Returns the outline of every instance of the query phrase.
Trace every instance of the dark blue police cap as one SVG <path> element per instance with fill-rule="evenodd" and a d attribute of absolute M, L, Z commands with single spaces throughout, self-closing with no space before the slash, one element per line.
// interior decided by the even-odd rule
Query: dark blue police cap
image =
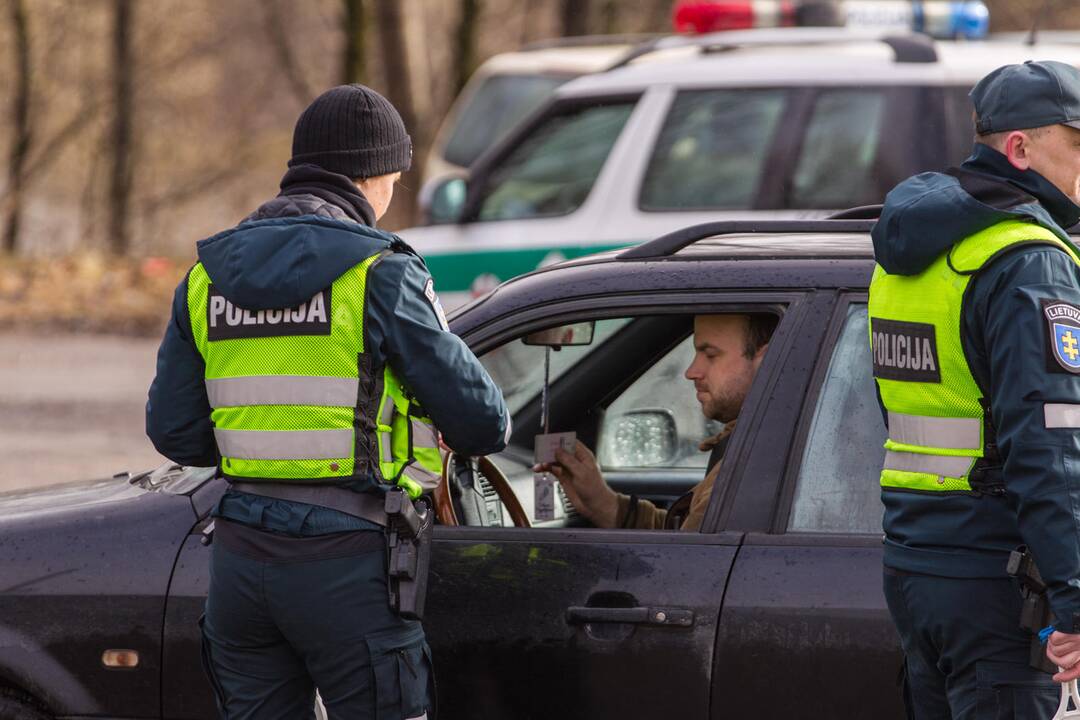
<path fill-rule="evenodd" d="M 981 135 L 1007 131 L 1028 129 L 1058 124 L 1063 124 L 1080 129 L 1080 70 L 1068 64 L 1056 61 L 1028 61 L 1022 64 L 1007 65 L 996 69 L 979 81 L 970 93 L 975 108 L 977 133 Z"/>

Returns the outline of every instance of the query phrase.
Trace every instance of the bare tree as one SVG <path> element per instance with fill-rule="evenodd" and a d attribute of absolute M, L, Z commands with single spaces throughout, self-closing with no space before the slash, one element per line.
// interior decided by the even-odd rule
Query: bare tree
<path fill-rule="evenodd" d="M 134 93 L 133 89 L 134 67 L 134 55 L 132 47 L 132 33 L 134 4 L 133 0 L 114 0 L 112 76 L 113 88 L 112 157 L 109 191 L 109 250 L 115 254 L 126 254 L 130 248 L 130 213 L 135 149 L 134 132 Z"/>
<path fill-rule="evenodd" d="M 24 171 L 32 140 L 30 120 L 31 69 L 30 40 L 24 0 L 11 0 L 11 25 L 15 38 L 14 47 L 16 78 L 12 108 L 14 136 L 9 158 L 9 177 L 6 204 L 6 219 L 2 249 L 10 253 L 16 251 L 23 207 L 24 181 Z"/>
<path fill-rule="evenodd" d="M 343 0 L 344 7 L 343 26 L 345 36 L 342 73 L 342 82 L 347 84 L 354 83 L 364 83 L 366 76 L 366 54 L 367 46 L 366 39 L 367 20 L 364 0 Z"/>
<path fill-rule="evenodd" d="M 315 93 L 306 78 L 302 68 L 296 59 L 290 43 L 288 29 L 286 28 L 280 0 L 264 0 L 260 3 L 263 9 L 266 33 L 290 88 L 301 106 L 305 106 L 315 97 Z"/>
<path fill-rule="evenodd" d="M 455 35 L 454 56 L 454 71 L 453 86 L 455 95 L 463 88 L 476 66 L 476 52 L 477 26 L 481 8 L 481 0 L 460 0 L 460 17 Z"/>
<path fill-rule="evenodd" d="M 579 36 L 588 34 L 589 0 L 560 0 L 560 17 L 563 36 Z"/>
<path fill-rule="evenodd" d="M 414 152 L 413 168 L 403 177 L 402 188 L 396 193 L 393 211 L 401 226 L 409 226 L 415 221 L 417 203 L 416 190 L 419 186 L 420 168 L 414 158 L 423 157 L 427 151 L 424 130 L 419 124 L 414 108 L 411 79 L 404 37 L 404 20 L 399 3 L 394 0 L 382 0 L 375 4 L 375 25 L 378 35 L 386 83 L 385 94 L 398 111 L 413 140 Z"/>

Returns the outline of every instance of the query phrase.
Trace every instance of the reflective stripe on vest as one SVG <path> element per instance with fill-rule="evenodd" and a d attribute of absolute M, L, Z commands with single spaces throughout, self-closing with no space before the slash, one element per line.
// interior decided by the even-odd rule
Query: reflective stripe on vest
<path fill-rule="evenodd" d="M 356 405 L 359 382 L 357 377 L 333 377 L 277 375 L 206 379 L 206 386 L 211 408 L 226 407 L 271 405 L 301 405 L 343 407 L 352 407 Z"/>
<path fill-rule="evenodd" d="M 961 320 L 965 292 L 970 282 L 991 259 L 1017 245 L 1034 243 L 1058 247 L 1080 265 L 1076 249 L 1046 228 L 1021 221 L 1005 221 L 961 240 L 916 276 L 891 275 L 878 265 L 870 285 L 869 326 L 875 380 L 888 415 L 889 435 L 880 482 L 883 488 L 932 492 L 973 492 L 970 476 L 979 459 L 986 456 L 984 395 L 969 368 L 961 337 Z M 1080 413 L 1046 407 L 1047 422 L 1080 422 Z"/>
<path fill-rule="evenodd" d="M 233 430 L 213 428 L 220 455 L 231 458 L 257 460 L 310 460 L 347 458 L 351 456 L 355 442 L 353 429 L 322 430 L 261 431 L 257 430 Z"/>

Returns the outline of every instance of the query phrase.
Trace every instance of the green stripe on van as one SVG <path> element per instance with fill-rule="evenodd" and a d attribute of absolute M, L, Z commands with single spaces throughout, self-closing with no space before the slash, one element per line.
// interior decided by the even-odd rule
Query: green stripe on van
<path fill-rule="evenodd" d="M 505 281 L 519 275 L 533 271 L 543 265 L 624 247 L 629 244 L 611 244 L 613 245 L 559 246 L 425 255 L 425 261 L 435 281 L 435 290 L 440 293 L 471 292 L 475 281 L 482 276 L 490 275 L 492 283 Z"/>

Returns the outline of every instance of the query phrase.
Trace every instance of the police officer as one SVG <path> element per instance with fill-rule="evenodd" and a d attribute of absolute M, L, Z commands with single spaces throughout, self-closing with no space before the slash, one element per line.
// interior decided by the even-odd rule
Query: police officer
<path fill-rule="evenodd" d="M 880 481 L 885 509 L 884 591 L 906 655 L 909 707 L 914 718 L 1050 718 L 1059 697 L 1050 675 L 1029 667 L 1030 634 L 1019 628 L 1021 598 L 1006 573 L 1008 552 L 1027 543 L 1047 584 L 1057 631 L 1054 643 L 1064 647 L 1080 638 L 1080 482 L 1080 253 L 1064 229 L 1080 220 L 1080 71 L 1058 62 L 1028 62 L 995 69 L 972 89 L 977 137 L 973 153 L 960 167 L 911 177 L 890 192 L 872 234 L 877 267 L 871 284 L 869 306 L 874 378 L 887 416 L 888 438 Z M 1078 656 L 1050 656 L 1063 667 L 1075 666 Z M 1080 675 L 1080 665 L 1058 678 Z"/>
<path fill-rule="evenodd" d="M 360 84 L 336 87 L 317 98 L 299 117 L 280 193 L 235 227 L 198 243 L 198 262 L 177 289 L 147 405 L 147 432 L 158 451 L 178 464 L 219 467 L 231 486 L 217 505 L 208 600 L 203 625 L 203 657 L 222 715 L 232 720 L 313 717 L 314 689 L 318 688 L 330 718 L 423 717 L 429 708 L 430 659 L 421 624 L 395 615 L 388 602 L 383 493 L 399 487 L 413 499 L 434 488 L 441 471 L 436 426 L 450 447 L 469 456 L 502 450 L 511 425 L 501 393 L 464 343 L 449 331 L 424 261 L 399 238 L 374 227 L 389 205 L 396 180 L 410 165 L 413 146 L 399 115 L 385 98 Z"/>

